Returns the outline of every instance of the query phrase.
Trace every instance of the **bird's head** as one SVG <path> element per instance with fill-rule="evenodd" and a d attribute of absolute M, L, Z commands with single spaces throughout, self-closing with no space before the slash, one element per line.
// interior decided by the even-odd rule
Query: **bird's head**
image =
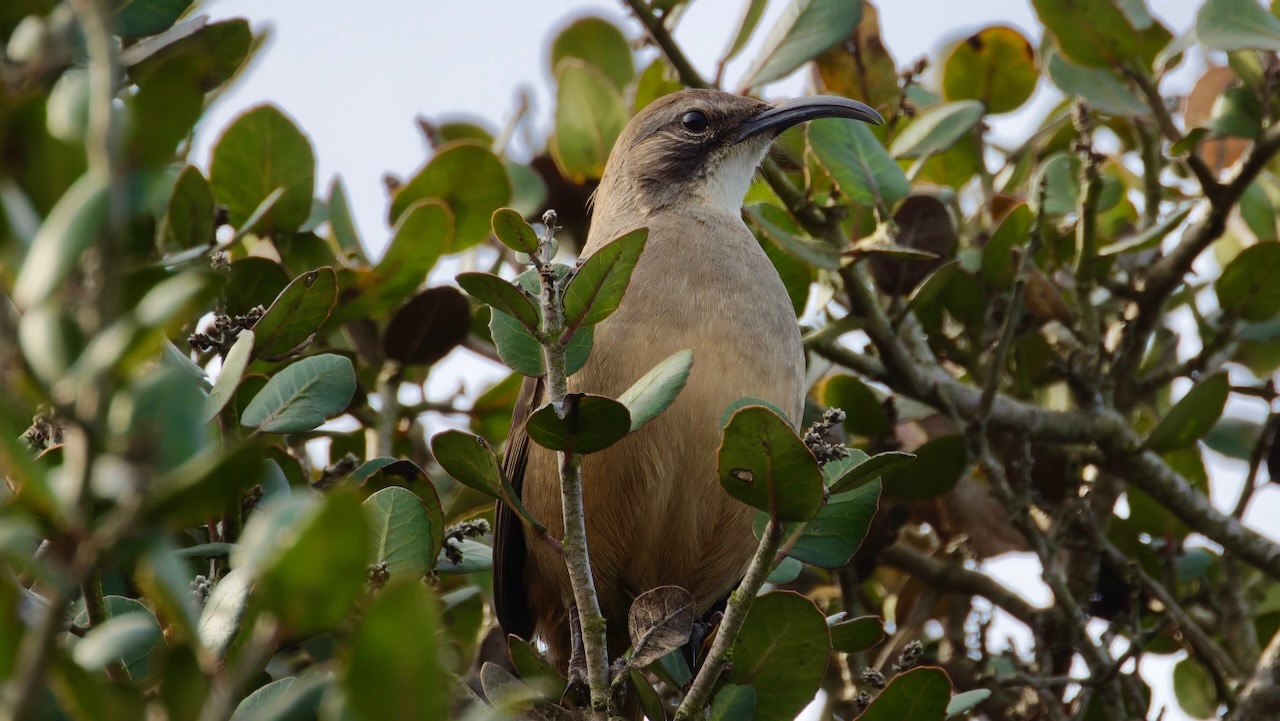
<path fill-rule="evenodd" d="M 633 118 L 618 138 L 608 161 L 600 191 L 611 194 L 610 202 L 636 203 L 646 212 L 688 203 L 708 205 L 736 215 L 755 172 L 773 139 L 786 128 L 815 118 L 840 117 L 880 124 L 884 123 L 880 115 L 865 104 L 842 97 L 830 96 L 805 97 L 774 104 L 757 99 L 713 90 L 691 89 L 670 94 L 652 102 Z"/>

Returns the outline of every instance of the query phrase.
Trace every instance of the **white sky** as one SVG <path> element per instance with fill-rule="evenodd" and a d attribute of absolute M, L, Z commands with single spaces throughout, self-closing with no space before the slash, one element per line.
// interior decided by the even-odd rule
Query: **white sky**
<path fill-rule="evenodd" d="M 640 37 L 643 29 L 624 14 L 624 3 L 576 0 L 206 0 L 201 11 L 217 19 L 248 17 L 256 31 L 269 30 L 272 39 L 250 70 L 212 109 L 199 131 L 193 161 L 207 167 L 210 145 L 234 116 L 253 104 L 270 101 L 285 109 L 311 137 L 318 157 L 318 193 L 336 173 L 344 178 L 363 240 L 377 254 L 387 241 L 386 199 L 380 177 L 388 171 L 405 178 L 424 161 L 426 148 L 413 119 L 419 114 L 433 120 L 468 116 L 497 131 L 513 111 L 519 88 L 530 88 L 534 98 L 533 116 L 540 129 L 550 126 L 551 102 L 548 51 L 554 32 L 579 16 L 595 14 L 617 22 L 631 38 Z M 902 68 L 922 55 L 937 63 L 938 49 L 991 23 L 1009 24 L 1029 35 L 1037 26 L 1029 0 L 884 0 L 878 3 L 883 40 Z M 675 35 L 702 74 L 709 77 L 736 27 L 745 0 L 694 0 Z M 1038 579 L 1038 567 L 1028 559 L 1014 557 L 992 565 L 993 573 L 1041 605 L 1050 597 Z M 1057 99 L 1042 88 L 1023 110 L 995 120 L 996 138 L 1021 138 Z M 1214 501 L 1221 507 L 1233 504 L 1244 475 L 1243 464 L 1211 458 Z M 1147 0 L 1154 13 L 1177 35 L 1191 26 L 1200 0 Z M 1168 704 L 1168 720 L 1182 719 L 1167 681 L 1174 656 L 1144 664 L 1144 674 L 1156 682 L 1153 715 Z M 453 358 L 439 372 L 467 385 L 471 392 L 500 373 L 471 359 Z M 1280 491 L 1273 483 L 1259 494 L 1249 518 L 1254 526 L 1280 539 L 1280 528 L 1262 521 L 1280 514 Z M 772 0 L 753 43 L 728 67 L 728 84 L 740 77 L 787 1 Z M 803 93 L 807 75 L 803 72 L 769 88 L 773 98 Z M 1233 404 L 1233 412 L 1258 419 L 1266 413 L 1255 404 Z"/>

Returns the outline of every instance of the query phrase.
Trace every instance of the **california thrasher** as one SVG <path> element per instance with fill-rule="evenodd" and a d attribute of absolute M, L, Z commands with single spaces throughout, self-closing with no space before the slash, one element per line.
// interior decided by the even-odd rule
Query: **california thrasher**
<path fill-rule="evenodd" d="M 780 277 L 741 217 L 742 200 L 773 139 L 784 129 L 813 118 L 840 117 L 882 124 L 880 116 L 865 104 L 839 97 L 808 97 L 778 104 L 712 90 L 684 90 L 654 101 L 629 122 L 614 146 L 596 195 L 584 257 L 626 232 L 648 226 L 648 240 L 620 309 L 596 329 L 588 364 L 569 379 L 569 390 L 616 397 L 651 368 L 678 350 L 692 348 L 694 362 L 686 387 L 664 414 L 607 450 L 584 457 L 582 468 L 588 546 L 601 609 L 607 622 L 610 660 L 627 649 L 627 614 L 635 596 L 658 586 L 678 585 L 692 593 L 701 616 L 738 583 L 753 552 L 752 510 L 719 488 L 716 469 L 720 417 L 731 401 L 750 396 L 772 401 L 794 421 L 800 420 L 805 394 L 805 360 L 793 307 Z M 564 671 L 570 652 L 569 611 L 574 598 L 563 558 L 529 533 L 506 505 L 498 503 L 495 526 L 495 608 L 504 631 L 526 638 L 541 637 L 553 664 Z M 515 410 L 503 469 L 529 510 L 559 538 L 563 528 L 557 464 L 553 453 L 530 443 L 522 428 L 527 415 L 544 402 L 541 381 L 525 379 Z"/>

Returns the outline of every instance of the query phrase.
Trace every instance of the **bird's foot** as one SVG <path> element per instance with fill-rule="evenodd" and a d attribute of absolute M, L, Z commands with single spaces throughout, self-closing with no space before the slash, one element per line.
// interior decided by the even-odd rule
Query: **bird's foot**
<path fill-rule="evenodd" d="M 569 612 L 571 651 L 568 666 L 568 680 L 570 688 L 577 687 L 584 692 L 588 689 L 588 674 L 581 623 L 576 606 L 572 606 Z"/>

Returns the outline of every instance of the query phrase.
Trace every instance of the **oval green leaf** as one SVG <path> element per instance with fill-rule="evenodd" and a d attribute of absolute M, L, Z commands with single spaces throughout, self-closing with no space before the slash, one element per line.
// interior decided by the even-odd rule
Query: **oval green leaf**
<path fill-rule="evenodd" d="M 945 721 L 952 690 L 950 678 L 941 668 L 927 666 L 915 668 L 897 675 L 890 679 L 889 683 L 876 697 L 859 718 L 860 721 L 901 721 L 906 718 L 915 721 Z"/>
<path fill-rule="evenodd" d="M 589 454 L 605 449 L 625 437 L 631 427 L 631 419 L 626 406 L 615 400 L 601 396 L 575 393 L 566 394 L 561 410 L 548 403 L 532 413 L 526 422 L 525 429 L 531 440 L 546 448 L 571 454 Z"/>
<path fill-rule="evenodd" d="M 881 486 L 879 482 L 871 482 L 851 491 L 832 495 L 810 521 L 798 524 L 787 524 L 784 528 L 784 545 L 789 556 L 804 563 L 828 569 L 836 569 L 848 564 L 854 556 L 868 532 L 872 518 L 878 508 Z M 757 518 L 755 532 L 760 535 L 767 520 L 762 513 Z"/>
<path fill-rule="evenodd" d="M 1251 50 L 1280 51 L 1280 19 L 1268 12 L 1255 0 L 1207 0 L 1200 9 L 1196 19 L 1195 30 L 1196 37 L 1206 49 L 1224 51 Z"/>
<path fill-rule="evenodd" d="M 732 683 L 751 686 L 756 690 L 755 721 L 792 721 L 816 694 L 826 670 L 831 648 L 830 636 L 825 618 L 812 601 L 797 593 L 786 591 L 769 593 L 754 600 L 733 647 Z"/>
<path fill-rule="evenodd" d="M 630 43 L 620 30 L 610 22 L 598 17 L 586 17 L 575 21 L 559 33 L 553 41 L 551 49 L 551 67 L 553 72 L 565 58 L 573 58 L 592 65 L 600 71 L 620 90 L 630 82 L 635 74 Z"/>
<path fill-rule="evenodd" d="M 910 185 L 903 171 L 864 124 L 840 119 L 823 119 L 810 122 L 806 131 L 809 150 L 826 170 L 844 194 L 857 204 L 865 206 L 888 205 L 906 196 L 910 191 Z"/>
<path fill-rule="evenodd" d="M 870 650 L 884 638 L 883 623 L 880 617 L 874 616 L 864 616 L 833 624 L 830 627 L 833 650 L 845 653 L 857 653 Z"/>
<path fill-rule="evenodd" d="M 1229 379 L 1225 373 L 1216 373 L 1193 386 L 1176 404 L 1165 413 L 1147 438 L 1145 444 L 1149 449 L 1161 453 L 1187 447 L 1210 432 L 1222 414 L 1230 391 Z"/>
<path fill-rule="evenodd" d="M 594 66 L 573 58 L 567 58 L 559 63 L 556 69 L 557 88 L 555 126 L 550 142 L 550 151 L 562 174 L 573 182 L 581 184 L 589 178 L 600 178 L 613 145 L 629 119 L 622 95 L 607 76 Z"/>
<path fill-rule="evenodd" d="M 180 172 L 176 181 L 157 235 L 157 245 L 163 252 L 174 252 L 207 244 L 214 241 L 214 206 L 212 192 L 202 172 L 195 166 L 187 165 Z"/>
<path fill-rule="evenodd" d="M 431 591 L 419 580 L 406 579 L 391 584 L 373 598 L 356 633 L 342 673 L 342 684 L 346 690 L 347 709 L 356 721 L 382 721 L 388 719 L 448 719 L 450 683 L 440 664 L 441 637 L 438 602 Z"/>
<path fill-rule="evenodd" d="M 862 3 L 843 0 L 791 0 L 768 35 L 764 39 L 760 52 L 748 70 L 741 84 L 742 88 L 754 88 L 785 77 L 813 58 L 851 36 L 862 17 Z"/>
<path fill-rule="evenodd" d="M 975 100 L 960 100 L 934 106 L 919 114 L 914 121 L 895 137 L 890 147 L 891 154 L 898 158 L 920 158 L 945 151 L 972 130 L 982 118 L 985 111 L 982 103 Z"/>
<path fill-rule="evenodd" d="M 888 451 L 876 455 L 841 469 L 841 473 L 829 484 L 829 493 L 838 494 L 861 486 L 893 470 L 898 469 L 911 463 L 916 459 L 916 454 Z M 828 467 L 834 464 L 829 463 Z"/>
<path fill-rule="evenodd" d="M 656 417 L 674 402 L 676 398 L 685 385 L 693 363 L 693 354 L 691 349 L 683 349 L 675 353 L 657 365 L 626 390 L 617 400 L 629 410 L 631 421 L 631 432 L 635 431 Z"/>
<path fill-rule="evenodd" d="M 536 232 L 524 219 L 520 213 L 510 208 L 500 208 L 492 213 L 491 224 L 495 236 L 507 247 L 517 252 L 531 254 L 538 252 L 540 242 Z"/>
<path fill-rule="evenodd" d="M 1012 111 L 1023 105 L 1035 90 L 1039 77 L 1034 49 L 1031 44 L 1020 32 L 1009 26 L 995 25 L 981 30 L 956 44 L 944 62 L 942 84 L 943 97 L 949 101 L 967 99 L 980 101 L 989 113 L 998 114 Z"/>
<path fill-rule="evenodd" d="M 330 314 L 338 298 L 337 277 L 333 268 L 325 266 L 296 277 L 284 289 L 253 327 L 258 340 L 253 357 L 269 360 L 279 360 L 297 353 L 308 345 Z"/>
<path fill-rule="evenodd" d="M 269 231 L 294 231 L 306 221 L 310 213 L 314 188 L 315 158 L 310 140 L 279 108 L 268 104 L 258 106 L 239 115 L 223 132 L 214 146 L 210 169 L 211 188 L 217 201 L 227 207 L 231 223 L 236 226 L 244 225 L 260 204 L 278 188 L 284 188 L 283 194 L 256 226 Z"/>
<path fill-rule="evenodd" d="M 457 275 L 455 279 L 459 286 L 476 299 L 518 320 L 528 329 L 537 330 L 540 324 L 540 316 L 532 301 L 520 287 L 498 276 L 480 272 L 465 272 Z"/>
<path fill-rule="evenodd" d="M 404 574 L 420 579 L 429 573 L 440 550 L 437 539 L 443 537 L 443 529 L 433 528 L 433 521 L 421 499 L 405 487 L 388 486 L 368 497 L 362 504 L 369 521 L 373 542 L 372 563 L 385 563 L 387 571 L 393 576 Z"/>
<path fill-rule="evenodd" d="M 823 503 L 822 473 L 812 453 L 784 418 L 765 406 L 749 405 L 735 411 L 724 429 L 718 456 L 718 471 L 720 483 L 731 496 L 782 521 L 807 521 L 817 514 Z"/>
<path fill-rule="evenodd" d="M 295 433 L 313 429 L 345 410 L 354 395 L 356 382 L 353 366 L 348 357 L 331 354 L 324 354 L 300 360 L 278 372 L 250 402 L 241 417 L 241 424 L 271 433 Z"/>
<path fill-rule="evenodd" d="M 618 308 L 629 285 L 632 273 L 644 250 L 648 235 L 648 228 L 640 228 L 615 239 L 591 254 L 573 276 L 564 292 L 563 302 L 566 328 L 571 332 L 581 326 L 591 326 L 603 321 Z"/>
<path fill-rule="evenodd" d="M 1280 243 L 1259 243 L 1245 249 L 1229 263 L 1215 282 L 1219 303 L 1224 312 L 1235 314 L 1247 321 L 1267 321 L 1280 311 L 1280 284 L 1274 282 L 1280 270 Z"/>
<path fill-rule="evenodd" d="M 413 204 L 423 200 L 438 199 L 453 213 L 454 225 L 452 245 L 448 247 L 449 252 L 459 252 L 484 242 L 489 237 L 491 216 L 494 210 L 506 204 L 510 198 L 510 182 L 503 164 L 488 147 L 469 140 L 462 140 L 447 144 L 438 149 L 434 157 L 396 192 L 391 203 L 391 220 L 397 223 Z"/>
<path fill-rule="evenodd" d="M 242 330 L 224 359 L 219 375 L 204 403 L 205 422 L 211 422 L 233 398 L 251 359 L 255 343 L 255 333 L 250 330 Z"/>
<path fill-rule="evenodd" d="M 897 498 L 919 500 L 934 498 L 948 491 L 960 480 L 968 466 L 968 458 L 964 438 L 958 435 L 935 437 L 915 450 L 916 458 L 904 467 L 900 467 L 883 474 L 882 482 L 885 495 Z"/>

